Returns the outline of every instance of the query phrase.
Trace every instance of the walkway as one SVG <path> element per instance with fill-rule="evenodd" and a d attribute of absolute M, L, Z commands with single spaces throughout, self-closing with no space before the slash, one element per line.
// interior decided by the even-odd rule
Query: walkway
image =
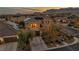
<path fill-rule="evenodd" d="M 33 40 L 30 40 L 30 43 L 32 51 L 42 51 L 47 49 L 47 47 L 45 43 L 44 42 L 41 37 L 37 37 L 33 38 Z"/>

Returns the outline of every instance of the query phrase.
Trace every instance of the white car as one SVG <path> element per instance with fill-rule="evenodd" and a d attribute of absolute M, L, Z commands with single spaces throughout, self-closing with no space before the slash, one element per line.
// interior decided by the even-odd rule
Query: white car
<path fill-rule="evenodd" d="M 23 21 L 26 22 L 32 18 L 27 18 Z"/>

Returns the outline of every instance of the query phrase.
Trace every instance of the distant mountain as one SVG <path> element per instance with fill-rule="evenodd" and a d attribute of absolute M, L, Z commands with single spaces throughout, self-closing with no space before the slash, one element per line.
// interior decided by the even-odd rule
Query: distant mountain
<path fill-rule="evenodd" d="M 25 7 L 0 7 L 0 15 L 5 14 L 14 14 L 18 13 L 25 14 L 31 14 L 32 13 L 45 11 L 42 13 L 50 13 L 48 14 L 57 13 L 75 13 L 79 14 L 79 8 L 52 8 L 54 7 L 48 8 L 46 8 L 42 7 L 44 8 L 39 7 L 41 8 L 28 7 L 29 8 Z M 49 10 L 48 11 L 48 9 L 49 9 Z"/>
<path fill-rule="evenodd" d="M 60 9 L 57 7 L 0 7 L 0 15 L 3 14 L 16 14 L 17 13 L 28 14 L 37 12 L 41 12 L 45 11 L 49 9 Z"/>
<path fill-rule="evenodd" d="M 39 10 L 27 8 L 14 7 L 0 7 L 0 15 L 3 14 L 14 14 L 18 13 L 25 14 L 30 14 L 38 11 Z"/>
<path fill-rule="evenodd" d="M 45 13 L 51 14 L 54 13 L 78 13 L 79 15 L 79 8 L 62 8 L 60 9 L 51 9 L 44 12 Z"/>

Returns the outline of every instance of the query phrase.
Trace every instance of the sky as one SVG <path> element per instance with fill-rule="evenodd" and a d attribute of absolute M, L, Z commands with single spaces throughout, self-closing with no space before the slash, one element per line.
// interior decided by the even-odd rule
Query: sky
<path fill-rule="evenodd" d="M 63 7 L 43 7 L 33 8 L 35 7 L 31 8 L 31 9 L 35 9 L 41 12 L 44 11 L 48 10 L 49 9 L 59 9 Z"/>
<path fill-rule="evenodd" d="M 9 10 L 7 9 L 7 11 L 5 10 L 2 11 L 2 10 L 0 10 L 0 13 L 3 13 L 6 12 L 7 14 L 10 11 L 10 12 L 13 11 L 13 13 L 22 11 L 23 13 L 30 13 L 30 12 L 39 11 L 42 12 L 49 9 L 58 9 L 62 7 L 79 7 L 79 0 L 0 0 L 0 7 L 24 7 L 25 9 L 17 9 L 17 8 L 9 9 Z M 48 7 L 48 8 L 41 8 L 41 7 Z M 32 8 L 27 8 L 27 7 L 32 7 Z M 39 8 L 34 8 L 34 7 L 39 7 Z M 26 9 L 28 9 L 26 10 Z"/>
<path fill-rule="evenodd" d="M 17 6 L 22 7 L 79 7 L 79 0 L 0 0 L 0 7 L 16 7 L 14 6 L 19 7 Z"/>

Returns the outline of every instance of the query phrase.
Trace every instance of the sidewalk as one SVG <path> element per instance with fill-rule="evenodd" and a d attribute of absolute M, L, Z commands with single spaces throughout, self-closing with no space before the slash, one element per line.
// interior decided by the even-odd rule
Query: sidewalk
<path fill-rule="evenodd" d="M 17 42 L 12 42 L 10 43 L 5 44 L 1 45 L 0 46 L 0 51 L 16 51 L 17 47 Z"/>

